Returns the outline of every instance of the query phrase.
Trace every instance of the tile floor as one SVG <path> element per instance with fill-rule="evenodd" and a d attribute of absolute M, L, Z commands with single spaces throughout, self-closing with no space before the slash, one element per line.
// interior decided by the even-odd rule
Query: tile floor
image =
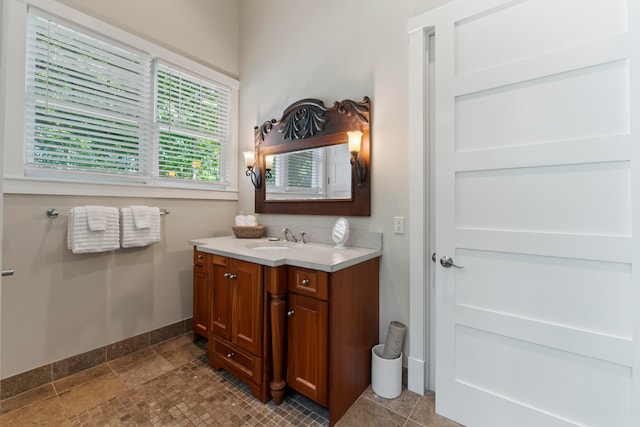
<path fill-rule="evenodd" d="M 297 393 L 288 393 L 280 406 L 276 406 L 271 402 L 264 404 L 252 397 L 248 387 L 224 371 L 217 372 L 208 367 L 205 349 L 206 341 L 192 342 L 191 333 L 172 339 L 10 398 L 0 401 L 0 426 L 276 426 L 328 426 L 328 411 Z M 387 400 L 378 397 L 368 388 L 337 424 L 341 427 L 360 426 L 429 426 L 446 427 L 459 425 L 434 413 L 434 395 L 420 396 L 405 389 L 398 399 Z"/>

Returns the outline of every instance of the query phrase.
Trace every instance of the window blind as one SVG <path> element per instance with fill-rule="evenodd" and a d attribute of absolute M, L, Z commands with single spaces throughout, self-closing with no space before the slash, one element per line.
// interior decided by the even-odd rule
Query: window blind
<path fill-rule="evenodd" d="M 295 193 L 320 194 L 325 193 L 325 161 L 326 155 L 324 147 L 319 149 L 307 150 L 285 154 L 275 155 L 272 170 L 272 178 L 267 180 L 267 184 L 274 192 Z"/>
<path fill-rule="evenodd" d="M 288 154 L 287 183 L 287 188 L 313 189 L 318 187 L 318 178 L 319 172 L 317 164 L 314 160 L 314 151 L 307 150 Z M 316 150 L 315 152 L 318 153 L 322 150 Z"/>
<path fill-rule="evenodd" d="M 105 39 L 99 39 L 53 20 L 30 9 L 27 26 L 27 66 L 25 138 L 25 173 L 60 172 L 67 174 L 123 176 L 133 180 L 148 176 L 151 128 L 151 57 L 116 45 Z"/>
<path fill-rule="evenodd" d="M 231 93 L 231 89 L 186 74 L 159 62 L 156 67 L 156 122 L 158 137 L 158 165 L 156 169 L 156 178 L 198 181 L 227 184 L 229 180 L 229 164 Z"/>

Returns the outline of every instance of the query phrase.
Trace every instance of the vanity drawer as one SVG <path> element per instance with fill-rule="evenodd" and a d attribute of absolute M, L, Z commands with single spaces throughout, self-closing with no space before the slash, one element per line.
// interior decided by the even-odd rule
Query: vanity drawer
<path fill-rule="evenodd" d="M 213 254 L 211 255 L 213 262 L 214 266 L 215 265 L 228 267 L 231 259 L 223 256 Z"/>
<path fill-rule="evenodd" d="M 257 383 L 261 382 L 262 372 L 262 367 L 261 358 L 252 355 L 241 350 L 229 343 L 212 336 L 211 349 L 211 357 L 215 358 L 225 369 L 235 374 L 241 378 L 247 379 Z"/>
<path fill-rule="evenodd" d="M 194 247 L 194 256 L 193 261 L 194 265 L 197 265 L 204 266 L 206 262 L 207 253 L 197 250 L 197 247 Z"/>
<path fill-rule="evenodd" d="M 326 272 L 302 268 L 300 267 L 289 267 L 288 274 L 288 290 L 300 294 L 305 295 L 324 300 L 328 300 L 328 273 Z"/>

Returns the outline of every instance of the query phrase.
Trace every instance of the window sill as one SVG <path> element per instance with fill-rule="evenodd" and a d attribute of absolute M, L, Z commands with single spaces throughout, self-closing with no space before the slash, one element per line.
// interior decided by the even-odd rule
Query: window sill
<path fill-rule="evenodd" d="M 191 199 L 214 200 L 225 200 L 238 201 L 238 189 L 216 189 L 163 187 L 157 185 L 153 186 L 137 184 L 92 183 L 62 180 L 17 177 L 5 177 L 3 181 L 3 194 L 12 194 L 53 195 L 80 196 L 99 196 L 122 197 L 156 198 Z"/>

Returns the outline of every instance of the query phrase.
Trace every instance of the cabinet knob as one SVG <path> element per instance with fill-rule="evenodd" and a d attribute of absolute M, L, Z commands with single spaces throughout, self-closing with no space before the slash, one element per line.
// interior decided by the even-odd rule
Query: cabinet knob
<path fill-rule="evenodd" d="M 198 254 L 198 259 L 202 259 L 205 257 L 201 254 Z"/>
<path fill-rule="evenodd" d="M 304 279 L 301 281 L 301 285 L 304 286 L 308 286 L 310 282 L 309 279 Z"/>
<path fill-rule="evenodd" d="M 228 353 L 226 357 L 228 358 L 232 358 L 235 354 L 236 353 L 231 352 L 229 353 Z"/>
<path fill-rule="evenodd" d="M 237 277 L 237 275 L 235 274 L 229 274 L 228 278 L 229 277 L 231 279 L 236 279 Z"/>
<path fill-rule="evenodd" d="M 294 310 L 291 310 L 287 312 L 287 317 L 292 317 L 294 314 L 295 313 Z"/>

